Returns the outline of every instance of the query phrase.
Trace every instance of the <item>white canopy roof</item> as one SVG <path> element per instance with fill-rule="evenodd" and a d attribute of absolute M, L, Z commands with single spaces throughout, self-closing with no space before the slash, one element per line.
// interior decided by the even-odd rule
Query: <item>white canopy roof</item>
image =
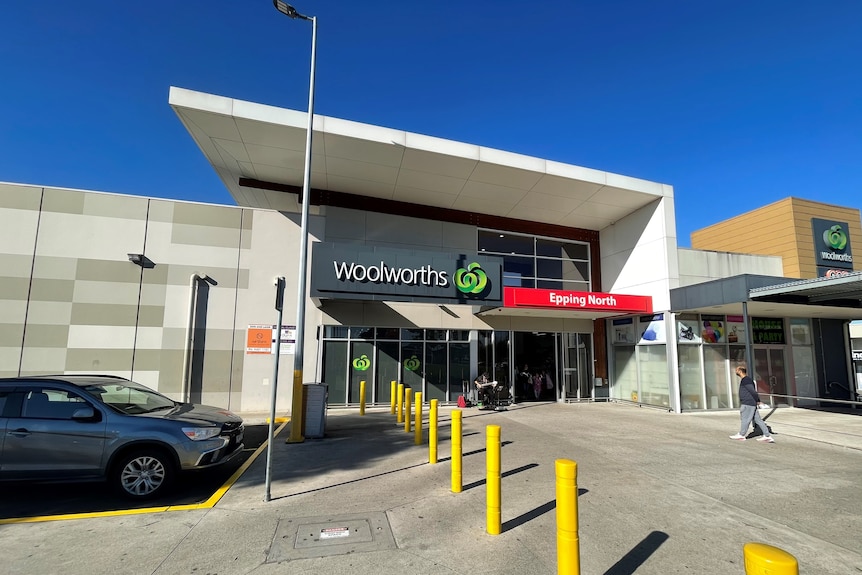
<path fill-rule="evenodd" d="M 673 194 L 671 186 L 528 156 L 315 114 L 312 153 L 312 188 L 423 205 L 594 230 L 600 230 L 653 201 Z M 240 178 L 302 188 L 307 120 L 307 113 L 172 87 L 168 101 L 239 205 L 299 213 L 298 195 L 240 184 Z"/>

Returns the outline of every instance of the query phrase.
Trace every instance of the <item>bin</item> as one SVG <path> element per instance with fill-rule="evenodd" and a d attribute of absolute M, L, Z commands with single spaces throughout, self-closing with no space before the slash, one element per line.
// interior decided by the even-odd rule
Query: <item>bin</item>
<path fill-rule="evenodd" d="M 303 436 L 307 438 L 322 438 L 325 434 L 326 412 L 328 400 L 328 386 L 324 383 L 307 383 L 303 385 L 303 399 L 302 397 L 304 420 L 304 432 Z"/>

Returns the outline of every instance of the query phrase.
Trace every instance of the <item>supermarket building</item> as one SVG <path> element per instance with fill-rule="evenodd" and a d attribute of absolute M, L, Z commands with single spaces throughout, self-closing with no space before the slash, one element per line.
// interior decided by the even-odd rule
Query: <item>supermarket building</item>
<path fill-rule="evenodd" d="M 862 245 L 859 211 L 808 202 L 812 218 L 842 229 L 846 243 L 823 250 L 844 273 L 818 279 L 795 271 L 785 255 L 726 247 L 678 248 L 672 186 L 483 147 L 316 115 L 314 119 L 304 381 L 328 383 L 330 405 L 357 405 L 361 380 L 367 382 L 367 402 L 389 405 L 392 380 L 422 391 L 424 400 L 454 401 L 481 371 L 508 385 L 518 401 L 626 401 L 677 411 L 736 407 L 733 367 L 750 354 L 761 383 L 779 404 L 806 405 L 825 399 L 855 399 L 849 321 L 862 318 L 862 280 L 852 259 L 852 245 Z M 16 184 L 0 184 L 1 299 L 0 375 L 97 372 L 128 376 L 180 400 L 201 401 L 245 412 L 269 410 L 275 347 L 280 349 L 278 410 L 289 411 L 295 347 L 298 253 L 307 114 L 173 87 L 169 103 L 236 201 L 236 207 Z M 287 277 L 283 326 L 276 328 L 273 277 Z M 539 375 L 540 387 L 529 385 L 522 374 Z"/>

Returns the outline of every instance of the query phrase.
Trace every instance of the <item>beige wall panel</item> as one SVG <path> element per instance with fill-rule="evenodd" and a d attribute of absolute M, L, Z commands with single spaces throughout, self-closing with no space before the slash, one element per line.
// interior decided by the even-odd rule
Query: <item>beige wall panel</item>
<path fill-rule="evenodd" d="M 162 349 L 162 343 L 164 330 L 160 327 L 152 327 L 138 326 L 135 337 L 135 346 L 137 350 L 148 349 Z"/>
<path fill-rule="evenodd" d="M 167 287 L 165 283 L 151 284 L 145 282 L 141 287 L 140 302 L 143 305 L 156 306 L 160 306 L 164 307 L 166 301 Z"/>
<path fill-rule="evenodd" d="M 70 280 L 61 280 L 34 278 L 31 284 L 30 297 L 31 301 L 49 301 L 72 302 L 74 290 L 74 281 Z"/>
<path fill-rule="evenodd" d="M 68 337 L 69 325 L 27 325 L 25 332 L 25 347 L 62 348 L 66 348 L 68 343 Z"/>
<path fill-rule="evenodd" d="M 172 228 L 171 242 L 174 244 L 203 246 L 210 249 L 218 247 L 236 249 L 240 244 L 241 229 L 219 228 L 209 226 L 185 224 L 174 224 Z"/>
<path fill-rule="evenodd" d="M 134 361 L 135 372 L 141 371 L 148 372 L 155 372 L 159 374 L 156 389 L 163 393 L 174 394 L 169 396 L 178 401 L 182 383 L 183 350 L 138 349 L 135 354 Z"/>
<path fill-rule="evenodd" d="M 146 222 L 142 220 L 123 220 L 112 218 L 89 216 L 78 216 L 61 213 L 43 213 L 36 253 L 41 255 L 102 260 L 127 263 L 127 253 L 142 253 L 144 233 Z M 80 231 L 71 235 L 69 229 Z"/>
<path fill-rule="evenodd" d="M 122 327 L 107 327 L 99 325 L 70 325 L 68 333 L 68 347 L 82 349 L 134 349 L 136 342 L 136 331 L 134 326 Z"/>
<path fill-rule="evenodd" d="M 32 273 L 33 263 L 33 259 L 32 254 L 0 254 L 0 270 L 2 270 L 2 277 L 19 278 L 25 278 L 29 280 Z M 0 221 L 2 221 L 2 216 L 0 216 Z M 5 294 L 1 290 L 0 294 Z"/>
<path fill-rule="evenodd" d="M 7 208 L 15 210 L 20 210 L 39 211 L 42 195 L 42 188 L 32 186 L 8 184 L 0 183 L 0 219 L 5 221 L 2 215 L 3 208 Z"/>
<path fill-rule="evenodd" d="M 145 220 L 147 216 L 148 199 L 142 197 L 101 193 L 87 193 L 84 198 L 83 213 L 87 215 L 121 219 L 126 220 Z"/>
<path fill-rule="evenodd" d="M 35 211 L 0 208 L 0 222 L 4 222 L 0 227 L 0 241 L 4 254 L 24 255 L 32 257 L 39 220 L 39 212 Z"/>
<path fill-rule="evenodd" d="M 12 277 L 4 277 L 0 276 L 0 292 L 6 300 L 27 301 L 30 288 L 30 283 L 28 278 Z"/>
<path fill-rule="evenodd" d="M 77 274 L 78 259 L 73 257 L 36 256 L 32 273 L 35 278 L 74 280 Z"/>
<path fill-rule="evenodd" d="M 71 371 L 98 373 L 129 372 L 132 368 L 133 349 L 92 349 L 68 348 L 65 369 Z"/>
<path fill-rule="evenodd" d="M 138 310 L 136 305 L 101 304 L 75 303 L 72 308 L 71 324 L 80 325 L 115 326 L 135 326 L 137 322 Z"/>
<path fill-rule="evenodd" d="M 149 223 L 150 227 L 154 226 L 157 222 L 161 222 L 171 224 L 174 218 L 174 209 L 180 202 L 150 198 L 149 201 Z M 171 228 L 168 224 L 167 229 Z"/>
<path fill-rule="evenodd" d="M 59 348 L 46 348 L 31 346 L 28 345 L 24 350 L 21 359 L 21 376 L 40 374 L 61 374 L 66 372 L 66 363 L 67 351 L 65 347 Z"/>
<path fill-rule="evenodd" d="M 8 326 L 23 326 L 25 318 L 28 311 L 26 298 L 22 298 L 18 300 L 0 299 L 0 329 L 8 329 Z M 4 283 L 0 279 L 0 289 L 1 291 Z"/>
<path fill-rule="evenodd" d="M 141 275 L 141 268 L 127 260 L 127 255 L 123 253 L 123 258 L 119 260 L 104 260 L 81 258 L 77 260 L 75 280 L 105 283 L 110 282 L 122 282 L 136 286 L 140 283 Z"/>
<path fill-rule="evenodd" d="M 0 377 L 16 377 L 18 374 L 18 367 L 21 354 L 21 350 L 20 346 L 14 347 L 4 347 L 0 346 Z"/>
<path fill-rule="evenodd" d="M 42 212 L 53 212 L 67 214 L 83 214 L 84 202 L 87 193 L 81 191 L 69 190 L 64 190 L 53 188 L 44 188 L 43 194 L 42 207 Z"/>
<path fill-rule="evenodd" d="M 68 325 L 71 320 L 72 302 L 55 302 L 31 301 L 27 313 L 27 321 L 28 325 Z"/>
<path fill-rule="evenodd" d="M 159 375 L 160 377 L 159 371 L 155 371 L 137 370 L 129 373 L 128 378 L 138 383 L 145 385 L 150 388 L 158 391 Z"/>
<path fill-rule="evenodd" d="M 222 228 L 238 229 L 242 224 L 241 217 L 242 209 L 237 207 L 178 202 L 174 204 L 173 215 L 173 224 L 181 224 L 201 225 Z"/>
<path fill-rule="evenodd" d="M 76 303 L 111 304 L 117 304 L 136 305 L 138 300 L 139 286 L 135 283 L 131 283 L 100 281 L 93 281 L 77 280 L 74 285 L 73 301 Z"/>
<path fill-rule="evenodd" d="M 23 340 L 24 327 L 23 324 L 18 324 L 0 323 L 0 347 L 16 348 L 20 348 Z"/>

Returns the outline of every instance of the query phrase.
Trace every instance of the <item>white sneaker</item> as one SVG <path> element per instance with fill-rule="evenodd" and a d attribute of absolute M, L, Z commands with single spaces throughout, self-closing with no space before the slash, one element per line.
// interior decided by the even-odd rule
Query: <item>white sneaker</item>
<path fill-rule="evenodd" d="M 729 436 L 730 439 L 735 440 L 743 441 L 747 439 L 746 438 L 744 435 L 738 434 L 733 435 Z"/>
<path fill-rule="evenodd" d="M 770 436 L 761 436 L 755 439 L 758 441 L 768 443 L 775 443 L 774 439 Z"/>

